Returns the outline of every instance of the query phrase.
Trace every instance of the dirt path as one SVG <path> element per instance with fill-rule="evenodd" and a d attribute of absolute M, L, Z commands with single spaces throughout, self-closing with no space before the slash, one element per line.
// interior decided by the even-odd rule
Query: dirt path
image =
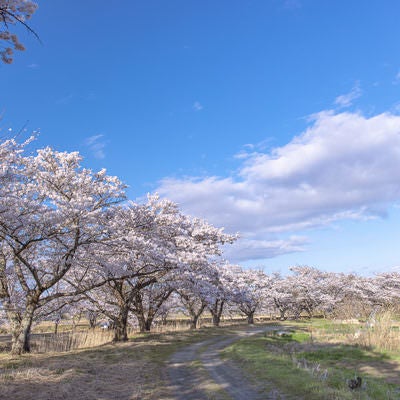
<path fill-rule="evenodd" d="M 241 338 L 271 330 L 271 326 L 262 328 L 250 327 L 245 330 L 240 330 L 236 331 L 231 334 L 218 337 L 190 345 L 172 355 L 169 361 L 167 368 L 174 400 L 209 400 L 207 399 L 224 400 L 232 399 L 235 400 L 272 400 L 276 398 L 273 392 L 269 393 L 263 392 L 261 388 L 255 385 L 245 378 L 239 366 L 229 361 L 221 359 L 219 352 Z"/>

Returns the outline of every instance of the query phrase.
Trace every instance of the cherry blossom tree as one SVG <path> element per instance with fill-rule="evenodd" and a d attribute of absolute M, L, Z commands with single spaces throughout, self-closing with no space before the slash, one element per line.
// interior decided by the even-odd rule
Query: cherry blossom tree
<path fill-rule="evenodd" d="M 263 271 L 247 269 L 239 269 L 235 274 L 236 289 L 235 289 L 234 300 L 239 310 L 245 315 L 246 315 L 248 324 L 254 324 L 254 314 L 262 308 L 269 293 L 271 286 L 271 278 L 266 275 Z"/>
<path fill-rule="evenodd" d="M 1 59 L 4 63 L 9 64 L 13 62 L 14 52 L 15 50 L 22 51 L 26 49 L 20 41 L 19 42 L 18 36 L 10 31 L 10 26 L 17 24 L 24 25 L 28 31 L 35 35 L 38 38 L 37 34 L 27 25 L 26 21 L 29 20 L 38 7 L 35 2 L 27 0 L 0 0 L 0 55 Z"/>
<path fill-rule="evenodd" d="M 140 290 L 137 290 L 131 307 L 132 311 L 138 318 L 141 331 L 149 331 L 153 320 L 174 291 L 180 296 L 182 302 L 191 316 L 191 329 L 196 328 L 198 319 L 205 308 L 206 297 L 210 292 L 209 274 L 211 273 L 209 258 L 220 255 L 220 246 L 226 243 L 230 243 L 237 238 L 231 235 L 224 234 L 222 230 L 214 227 L 202 220 L 184 216 L 179 225 L 184 228 L 174 240 L 174 245 L 177 258 L 175 263 L 153 282 Z"/>
<path fill-rule="evenodd" d="M 332 297 L 327 288 L 327 274 L 315 268 L 308 266 L 294 266 L 289 269 L 294 273 L 286 278 L 291 297 L 291 310 L 293 313 L 296 320 L 304 310 L 311 319 L 316 308 L 322 308 L 326 305 L 332 303 Z"/>
<path fill-rule="evenodd" d="M 273 300 L 275 307 L 279 311 L 280 315 L 280 320 L 286 320 L 288 311 L 292 309 L 294 300 L 292 294 L 292 282 L 276 273 L 271 276 L 272 283 L 270 295 Z"/>
<path fill-rule="evenodd" d="M 326 272 L 324 275 L 323 288 L 323 292 L 324 298 L 322 299 L 322 303 L 319 307 L 324 313 L 324 315 L 329 314 L 334 316 L 337 311 L 339 306 L 343 304 L 349 298 L 353 297 L 354 291 L 354 285 L 360 278 L 354 274 L 350 274 L 331 272 Z"/>
<path fill-rule="evenodd" d="M 190 317 L 190 329 L 197 329 L 198 325 L 198 320 L 205 310 L 207 306 L 207 299 L 212 288 L 210 283 L 204 278 L 203 271 L 186 271 L 176 283 L 177 286 L 176 291 L 185 310 Z"/>
<path fill-rule="evenodd" d="M 224 234 L 222 230 L 214 227 L 201 220 L 189 217 L 181 213 L 176 204 L 166 199 L 159 199 L 158 195 L 148 196 L 148 201 L 144 204 L 130 203 L 128 207 L 121 207 L 112 220 L 115 238 L 101 258 L 103 264 L 112 266 L 104 270 L 109 277 L 107 284 L 95 291 L 86 294 L 116 325 L 115 341 L 127 340 L 126 328 L 129 312 L 133 312 L 138 319 L 142 330 L 149 330 L 158 310 L 173 291 L 167 283 L 172 281 L 176 276 L 192 270 L 194 266 L 202 265 L 207 261 L 207 257 L 219 254 L 221 244 L 235 240 L 233 236 Z M 99 256 L 99 251 L 87 257 L 88 261 Z"/>
<path fill-rule="evenodd" d="M 113 323 L 115 327 L 114 341 L 127 340 L 127 323 L 132 304 L 140 292 L 147 286 L 157 281 L 158 277 L 174 266 L 175 257 L 171 239 L 176 233 L 172 230 L 178 228 L 179 224 L 172 224 L 174 220 L 172 214 L 178 214 L 177 208 L 166 202 L 162 204 L 156 202 L 155 198 L 149 198 L 149 202 L 144 205 L 130 203 L 128 207 L 122 207 L 114 217 L 112 223 L 114 227 L 113 240 L 100 258 L 107 283 L 96 291 L 86 293 L 89 300 L 93 302 Z M 98 259 L 98 250 L 86 258 L 89 260 Z"/>
<path fill-rule="evenodd" d="M 141 332 L 149 332 L 151 329 L 153 321 L 159 316 L 166 311 L 163 307 L 173 292 L 174 290 L 174 284 L 169 279 L 169 277 L 162 277 L 153 282 L 152 282 L 141 290 L 136 290 L 130 309 L 137 318 L 138 319 L 139 327 Z"/>
<path fill-rule="evenodd" d="M 374 278 L 372 286 L 372 290 L 375 296 L 369 296 L 375 299 L 375 303 L 378 303 L 378 297 L 379 299 L 379 303 L 383 305 L 387 305 L 391 306 L 399 304 L 400 298 L 400 273 L 395 271 L 389 272 L 377 274 Z"/>
<path fill-rule="evenodd" d="M 232 302 L 234 298 L 235 279 L 234 278 L 234 267 L 226 263 L 215 263 L 211 265 L 212 267 L 212 271 L 207 278 L 210 284 L 209 287 L 209 291 L 206 297 L 207 307 L 212 316 L 213 326 L 219 326 L 224 309 L 227 303 Z"/>
<path fill-rule="evenodd" d="M 81 158 L 78 153 L 58 152 L 48 148 L 38 150 L 35 156 L 23 156 L 21 148 L 13 141 L 7 141 L 1 145 L 0 153 L 8 148 L 12 153 L 1 159 L 2 179 L 6 183 L 0 190 L 0 240 L 1 244 L 0 277 L 1 286 L 0 299 L 6 311 L 12 330 L 12 352 L 16 354 L 30 351 L 30 331 L 35 312 L 39 308 L 59 297 L 70 296 L 75 292 L 60 292 L 60 283 L 68 278 L 77 280 L 79 270 L 86 275 L 88 271 L 78 268 L 83 255 L 91 245 L 102 242 L 108 239 L 104 229 L 104 216 L 106 210 L 125 199 L 124 186 L 117 178 L 108 176 L 104 170 L 95 173 L 80 166 Z"/>

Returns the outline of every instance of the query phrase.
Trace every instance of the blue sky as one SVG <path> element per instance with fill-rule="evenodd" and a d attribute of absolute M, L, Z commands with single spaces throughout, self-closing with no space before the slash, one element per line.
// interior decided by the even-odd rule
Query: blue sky
<path fill-rule="evenodd" d="M 307 1 L 303 0 L 237 1 L 150 1 L 117 1 L 111 2 L 86 0 L 76 5 L 66 0 L 38 1 L 39 6 L 30 23 L 42 40 L 42 45 L 22 29 L 17 30 L 28 50 L 16 55 L 13 65 L 0 65 L 0 106 L 2 131 L 40 130 L 37 146 L 49 145 L 60 150 L 79 150 L 85 158 L 85 164 L 96 170 L 105 166 L 110 174 L 117 175 L 129 185 L 129 196 L 135 199 L 155 190 L 177 201 L 186 212 L 207 218 L 211 222 L 241 234 L 242 240 L 225 254 L 234 262 L 284 271 L 292 264 L 308 264 L 322 269 L 365 273 L 396 268 L 400 263 L 399 238 L 400 156 L 400 27 L 398 23 L 399 1 Z"/>

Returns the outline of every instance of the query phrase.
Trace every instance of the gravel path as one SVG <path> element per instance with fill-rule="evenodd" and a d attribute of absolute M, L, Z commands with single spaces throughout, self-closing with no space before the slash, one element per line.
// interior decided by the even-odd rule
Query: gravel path
<path fill-rule="evenodd" d="M 170 359 L 167 368 L 174 400 L 206 400 L 211 399 L 220 400 L 271 400 L 276 399 L 274 392 L 266 393 L 245 378 L 242 371 L 239 366 L 229 361 L 221 359 L 219 352 L 241 338 L 271 330 L 271 326 L 262 328 L 252 327 L 247 328 L 249 329 L 237 331 L 231 334 L 217 337 L 187 346 L 174 354 Z"/>

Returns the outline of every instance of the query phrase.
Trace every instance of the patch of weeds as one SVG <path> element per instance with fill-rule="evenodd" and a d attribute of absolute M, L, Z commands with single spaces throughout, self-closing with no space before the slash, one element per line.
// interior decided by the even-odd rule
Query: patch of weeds
<path fill-rule="evenodd" d="M 58 368 L 54 370 L 54 372 L 56 375 L 60 375 L 64 374 L 65 370 L 64 368 Z"/>
<path fill-rule="evenodd" d="M 328 377 L 328 370 L 327 368 L 323 368 L 320 363 L 316 362 L 312 362 L 308 361 L 304 358 L 302 358 L 298 359 L 295 355 L 292 355 L 292 361 L 295 366 L 300 369 L 302 369 L 309 372 L 312 376 L 319 380 L 324 381 L 326 381 Z"/>
<path fill-rule="evenodd" d="M 11 381 L 15 380 L 15 376 L 11 374 L 5 374 L 1 376 L 2 380 L 7 381 Z"/>
<path fill-rule="evenodd" d="M 298 342 L 301 343 L 308 341 L 311 339 L 311 335 L 309 333 L 301 332 L 294 332 L 291 337 L 292 339 L 293 340 Z"/>

